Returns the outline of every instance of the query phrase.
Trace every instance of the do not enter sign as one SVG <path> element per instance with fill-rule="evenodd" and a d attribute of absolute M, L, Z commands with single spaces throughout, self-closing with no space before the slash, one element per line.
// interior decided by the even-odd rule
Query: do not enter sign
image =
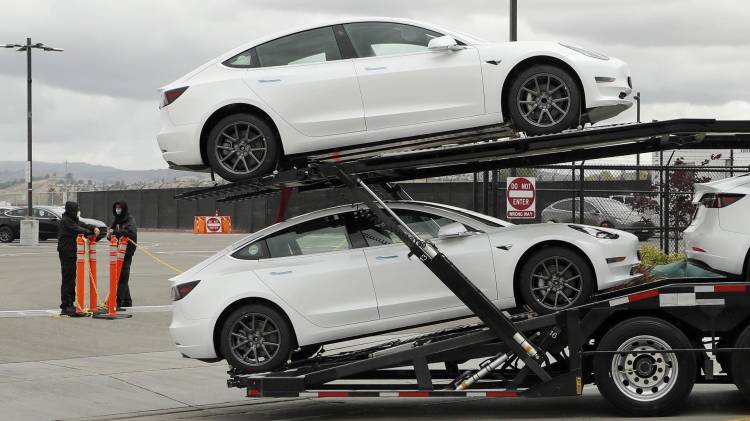
<path fill-rule="evenodd" d="M 536 196 L 535 181 L 535 177 L 508 177 L 507 182 L 506 194 L 507 200 L 506 218 L 511 219 L 536 219 L 535 200 Z"/>
<path fill-rule="evenodd" d="M 222 227 L 221 220 L 219 217 L 207 217 L 206 220 L 206 231 L 210 233 L 214 233 L 221 232 Z"/>

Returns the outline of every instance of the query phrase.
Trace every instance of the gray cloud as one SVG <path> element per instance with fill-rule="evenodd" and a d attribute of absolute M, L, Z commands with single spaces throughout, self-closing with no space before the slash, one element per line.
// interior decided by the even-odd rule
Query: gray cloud
<path fill-rule="evenodd" d="M 431 0 L 381 0 L 377 2 L 334 0 L 220 0 L 131 1 L 101 0 L 29 0 L 0 26 L 0 42 L 22 42 L 28 34 L 40 41 L 67 49 L 62 53 L 34 53 L 36 157 L 52 160 L 100 160 L 117 155 L 119 166 L 140 168 L 163 167 L 154 139 L 158 130 L 157 89 L 221 53 L 260 36 L 340 16 L 371 15 L 401 16 L 425 21 L 494 40 L 507 40 L 507 2 L 494 0 L 463 1 Z M 709 2 L 694 0 L 636 0 L 625 2 L 536 0 L 519 2 L 519 38 L 531 40 L 568 40 L 606 52 L 630 62 L 637 89 L 641 90 L 646 103 L 663 118 L 663 109 L 677 113 L 716 108 L 727 118 L 747 118 L 746 74 L 750 74 L 750 42 L 746 25 L 750 18 L 750 6 L 746 1 L 724 0 Z M 0 48 L 0 142 L 11 160 L 25 157 L 25 62 L 23 54 Z M 620 118 L 634 118 L 629 113 Z"/>

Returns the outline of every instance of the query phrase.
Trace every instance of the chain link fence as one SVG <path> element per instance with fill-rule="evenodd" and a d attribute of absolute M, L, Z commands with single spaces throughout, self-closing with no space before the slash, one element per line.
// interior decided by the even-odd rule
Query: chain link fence
<path fill-rule="evenodd" d="M 666 253 L 683 252 L 682 232 L 690 225 L 695 208 L 692 202 L 695 184 L 717 180 L 748 172 L 748 166 L 733 166 L 713 165 L 710 159 L 698 165 L 688 165 L 684 160 L 676 159 L 664 165 L 637 166 L 633 165 L 591 165 L 584 163 L 527 168 L 473 175 L 477 181 L 474 185 L 473 209 L 484 213 L 503 218 L 505 214 L 505 195 L 506 177 L 512 176 L 536 177 L 536 203 L 537 219 L 531 220 L 512 221 L 518 223 L 547 222 L 572 222 L 621 229 L 636 234 L 641 241 L 647 241 L 657 245 Z M 492 200 L 494 195 L 501 200 Z"/>

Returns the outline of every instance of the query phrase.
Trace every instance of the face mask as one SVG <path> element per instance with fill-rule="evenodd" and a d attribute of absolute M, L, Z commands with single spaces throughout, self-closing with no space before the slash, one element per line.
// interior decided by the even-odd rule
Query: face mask
<path fill-rule="evenodd" d="M 116 208 L 115 211 L 116 215 L 121 215 L 122 211 L 122 209 L 120 208 Z"/>

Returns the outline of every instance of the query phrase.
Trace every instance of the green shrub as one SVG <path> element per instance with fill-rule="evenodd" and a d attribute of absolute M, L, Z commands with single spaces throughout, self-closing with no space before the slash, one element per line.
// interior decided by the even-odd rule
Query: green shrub
<path fill-rule="evenodd" d="M 641 253 L 641 262 L 642 266 L 652 267 L 658 265 L 668 264 L 684 260 L 687 256 L 683 253 L 665 254 L 658 246 L 651 244 L 643 244 L 640 249 Z"/>

